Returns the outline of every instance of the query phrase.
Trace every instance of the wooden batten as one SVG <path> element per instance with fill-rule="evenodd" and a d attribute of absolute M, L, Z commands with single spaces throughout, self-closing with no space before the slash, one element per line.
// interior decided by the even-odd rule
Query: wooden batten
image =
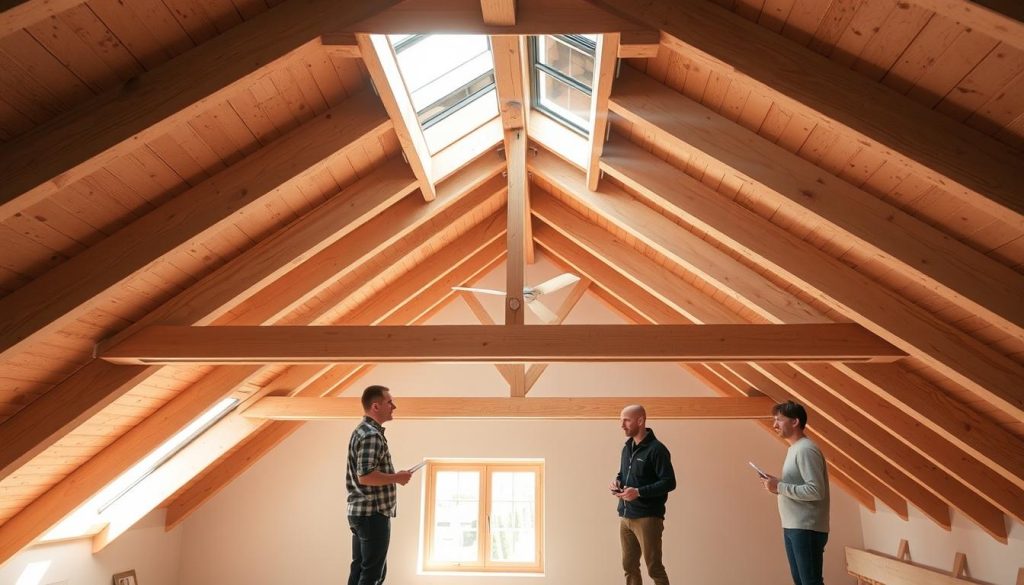
<path fill-rule="evenodd" d="M 651 420 L 708 419 L 731 419 L 766 418 L 773 402 L 768 398 L 642 397 L 630 395 L 612 398 L 395 398 L 400 405 L 403 419 L 618 419 L 625 405 L 643 403 Z M 246 412 L 247 417 L 280 420 L 313 420 L 337 418 L 357 418 L 363 415 L 357 398 L 295 398 L 269 397 L 261 400 Z"/>

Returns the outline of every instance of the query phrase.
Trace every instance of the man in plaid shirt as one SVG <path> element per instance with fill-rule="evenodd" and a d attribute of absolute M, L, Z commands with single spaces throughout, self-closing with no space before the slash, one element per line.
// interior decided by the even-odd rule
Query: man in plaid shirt
<path fill-rule="evenodd" d="M 365 415 L 352 434 L 349 445 L 346 476 L 348 520 L 352 534 L 352 560 L 348 585 L 383 585 L 386 574 L 386 560 L 390 537 L 390 521 L 397 513 L 397 485 L 406 485 L 412 476 L 410 471 L 395 472 L 382 424 L 393 419 L 393 412 L 397 408 L 387 387 L 376 385 L 365 388 L 361 400 Z"/>

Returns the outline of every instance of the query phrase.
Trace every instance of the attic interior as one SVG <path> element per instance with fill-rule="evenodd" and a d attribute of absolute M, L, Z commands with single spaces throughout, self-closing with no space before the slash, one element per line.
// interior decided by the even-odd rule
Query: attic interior
<path fill-rule="evenodd" d="M 0 4 L 0 578 L 17 580 L 46 543 L 84 542 L 99 559 L 142 519 L 184 542 L 229 506 L 225 499 L 271 458 L 333 423 L 350 430 L 362 387 L 386 374 L 433 390 L 397 387 L 396 429 L 485 428 L 611 434 L 622 405 L 643 401 L 666 429 L 747 428 L 781 462 L 782 449 L 767 424 L 769 405 L 793 398 L 813 413 L 808 427 L 859 530 L 829 550 L 833 582 L 847 582 L 843 545 L 892 553 L 908 532 L 915 560 L 949 571 L 952 549 L 986 559 L 970 565 L 972 582 L 1021 584 L 1024 553 L 1024 83 L 1024 7 L 996 0 L 350 0 L 11 0 Z M 631 374 L 559 394 L 560 366 L 622 362 Z M 441 362 L 480 382 L 479 395 L 449 393 L 422 368 Z M 604 583 L 559 570 L 557 528 L 549 517 L 544 583 Z M 678 395 L 656 389 L 665 365 L 696 388 Z M 241 582 L 240 573 L 227 573 L 179 582 Z M 412 567 L 409 583 L 445 583 Z M 142 582 L 177 584 L 171 570 Z M 744 547 L 780 550 L 751 536 Z M 710 446 L 678 445 L 680 458 Z M 545 498 L 559 480 L 549 464 Z M 695 540 L 685 546 L 698 557 L 710 554 Z M 710 504 L 730 524 L 728 503 Z M 731 440 L 713 429 L 707 443 Z M 752 582 L 741 572 L 722 583 Z"/>

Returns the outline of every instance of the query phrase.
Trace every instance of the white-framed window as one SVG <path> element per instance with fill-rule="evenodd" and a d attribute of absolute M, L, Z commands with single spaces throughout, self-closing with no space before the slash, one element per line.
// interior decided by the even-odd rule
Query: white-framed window
<path fill-rule="evenodd" d="M 425 482 L 423 545 L 423 569 L 427 571 L 452 572 L 543 572 L 543 461 L 457 461 L 431 460 L 427 466 Z"/>
<path fill-rule="evenodd" d="M 587 135 L 589 131 L 597 39 L 597 35 L 543 35 L 530 38 L 533 107 L 581 134 Z"/>

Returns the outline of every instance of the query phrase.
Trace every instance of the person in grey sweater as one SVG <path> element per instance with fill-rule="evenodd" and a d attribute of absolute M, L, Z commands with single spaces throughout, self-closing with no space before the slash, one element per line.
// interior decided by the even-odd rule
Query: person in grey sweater
<path fill-rule="evenodd" d="M 781 478 L 769 475 L 762 479 L 765 489 L 778 496 L 778 505 L 783 531 L 784 542 L 794 585 L 823 585 L 823 557 L 829 531 L 829 482 L 826 462 L 818 446 L 804 434 L 808 414 L 803 406 L 792 401 L 773 406 L 773 429 L 790 445 L 782 469 Z"/>

